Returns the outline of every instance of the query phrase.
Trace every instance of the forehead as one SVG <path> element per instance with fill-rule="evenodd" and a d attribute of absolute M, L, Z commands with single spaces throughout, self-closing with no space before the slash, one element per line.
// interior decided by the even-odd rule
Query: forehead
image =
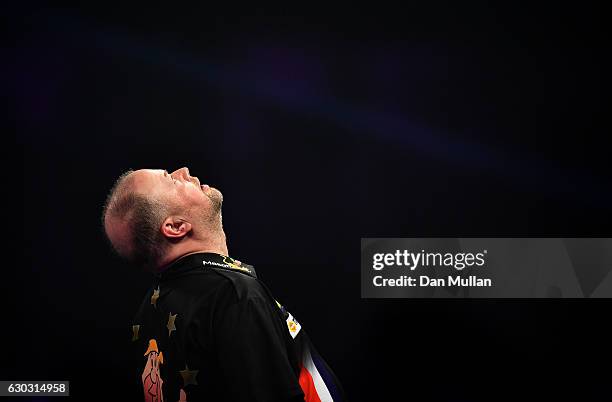
<path fill-rule="evenodd" d="M 145 193 L 150 191 L 163 183 L 163 179 L 165 176 L 165 170 L 161 169 L 141 169 L 132 173 L 130 178 L 132 182 L 133 187 L 135 191 Z"/>

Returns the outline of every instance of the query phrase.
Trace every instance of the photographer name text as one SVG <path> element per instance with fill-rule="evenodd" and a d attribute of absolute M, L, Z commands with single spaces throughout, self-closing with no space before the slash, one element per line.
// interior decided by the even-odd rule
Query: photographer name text
<path fill-rule="evenodd" d="M 411 252 L 407 250 L 397 250 L 393 253 L 377 253 L 372 256 L 372 269 L 377 272 L 390 267 L 408 269 L 412 272 L 419 268 L 432 270 L 444 268 L 462 272 L 465 268 L 483 269 L 486 263 L 487 250 L 475 253 L 444 253 L 419 251 L 421 252 Z M 428 275 L 401 275 L 390 278 L 386 278 L 381 275 L 374 275 L 373 280 L 374 287 L 490 287 L 494 284 L 490 278 L 482 278 L 475 275 L 464 276 L 458 275 L 449 275 L 445 277 L 439 277 L 440 271 Z"/>

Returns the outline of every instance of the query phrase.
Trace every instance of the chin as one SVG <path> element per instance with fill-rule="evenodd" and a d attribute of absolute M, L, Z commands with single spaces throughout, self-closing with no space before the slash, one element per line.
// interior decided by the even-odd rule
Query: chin
<path fill-rule="evenodd" d="M 214 197 L 219 198 L 221 200 L 223 200 L 223 196 L 221 192 L 216 188 L 212 187 L 210 187 L 210 190 Z"/>
<path fill-rule="evenodd" d="M 211 201 L 216 209 L 220 209 L 223 201 L 223 196 L 221 192 L 217 189 L 212 187 L 211 186 L 209 190 L 206 194 L 206 195 Z"/>

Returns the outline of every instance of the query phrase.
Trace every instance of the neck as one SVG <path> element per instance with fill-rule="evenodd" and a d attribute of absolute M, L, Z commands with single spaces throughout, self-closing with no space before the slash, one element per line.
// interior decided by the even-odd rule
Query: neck
<path fill-rule="evenodd" d="M 204 252 L 220 254 L 220 255 L 229 256 L 226 241 L 226 237 L 224 232 L 222 229 L 215 233 L 211 233 L 206 238 L 200 239 L 187 238 L 182 240 L 180 243 L 173 245 L 163 259 L 156 272 L 160 272 L 164 270 L 172 263 L 176 260 L 187 255 Z"/>

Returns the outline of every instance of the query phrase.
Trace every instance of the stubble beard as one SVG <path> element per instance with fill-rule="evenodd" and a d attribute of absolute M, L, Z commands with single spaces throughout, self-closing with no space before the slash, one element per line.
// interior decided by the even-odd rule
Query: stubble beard
<path fill-rule="evenodd" d="M 223 197 L 220 191 L 215 189 L 211 189 L 211 191 L 205 195 L 211 200 L 211 208 L 210 213 L 208 216 L 208 222 L 214 224 L 218 224 L 221 229 L 222 227 L 222 209 Z"/>

